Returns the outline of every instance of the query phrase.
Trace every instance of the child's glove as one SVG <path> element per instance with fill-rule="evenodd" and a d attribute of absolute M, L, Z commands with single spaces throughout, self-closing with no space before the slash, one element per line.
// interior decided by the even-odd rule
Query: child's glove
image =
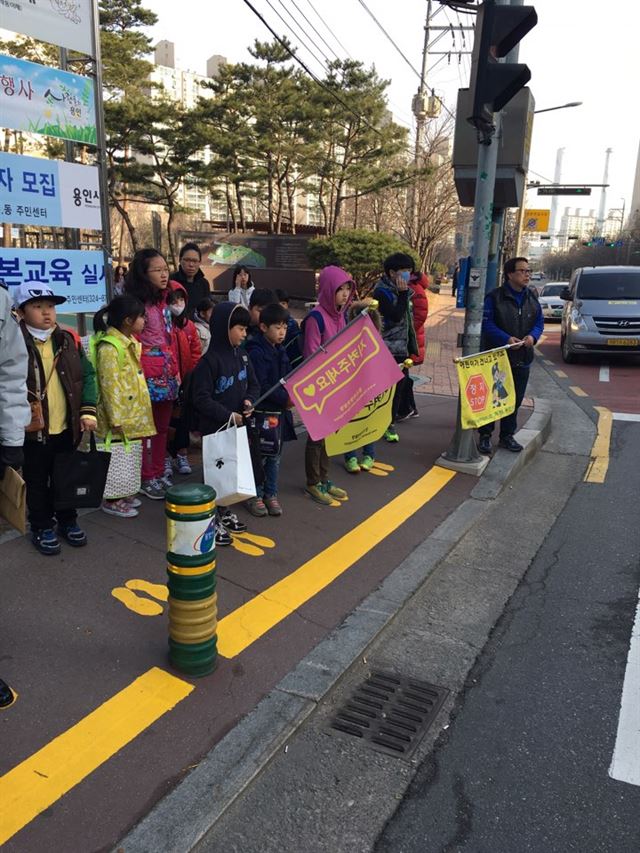
<path fill-rule="evenodd" d="M 24 459 L 23 448 L 14 446 L 0 446 L 0 478 L 1 480 L 4 476 L 6 468 L 9 467 L 16 469 L 22 467 Z"/>

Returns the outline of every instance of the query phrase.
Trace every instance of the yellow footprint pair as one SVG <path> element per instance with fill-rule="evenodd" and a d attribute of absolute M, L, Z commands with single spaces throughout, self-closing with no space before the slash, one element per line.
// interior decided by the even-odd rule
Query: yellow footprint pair
<path fill-rule="evenodd" d="M 158 601 L 168 601 L 168 589 L 165 585 L 152 583 L 143 579 L 132 579 L 127 581 L 124 586 L 112 589 L 111 595 L 130 610 L 141 616 L 156 616 L 163 614 L 163 607 Z M 136 595 L 136 591 L 143 592 L 151 598 Z"/>

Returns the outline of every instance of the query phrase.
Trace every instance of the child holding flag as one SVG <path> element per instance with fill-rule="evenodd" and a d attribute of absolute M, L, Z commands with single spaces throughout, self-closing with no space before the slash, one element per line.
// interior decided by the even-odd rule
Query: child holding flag
<path fill-rule="evenodd" d="M 350 276 L 342 269 L 336 266 L 327 266 L 320 271 L 318 283 L 318 305 L 308 313 L 303 322 L 304 334 L 303 355 L 305 359 L 315 353 L 322 345 L 341 331 L 346 325 L 347 310 L 352 298 L 355 286 Z M 334 485 L 329 478 L 329 458 L 326 451 L 324 440 L 315 441 L 308 437 L 305 452 L 306 494 L 321 505 L 331 505 L 334 499 L 345 500 L 348 496 L 346 491 Z"/>

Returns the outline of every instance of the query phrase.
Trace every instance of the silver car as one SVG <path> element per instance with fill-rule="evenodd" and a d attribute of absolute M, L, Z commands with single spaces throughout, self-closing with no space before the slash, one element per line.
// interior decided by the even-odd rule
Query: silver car
<path fill-rule="evenodd" d="M 544 319 L 561 321 L 564 305 L 561 295 L 564 289 L 568 286 L 569 282 L 565 281 L 545 284 L 538 289 L 540 303 Z"/>
<path fill-rule="evenodd" d="M 573 272 L 569 285 L 562 293 L 562 298 L 565 302 L 561 323 L 561 349 L 563 360 L 568 363 L 575 361 L 581 354 L 604 354 L 608 357 L 631 353 L 640 353 L 640 266 L 602 266 L 579 268 Z"/>

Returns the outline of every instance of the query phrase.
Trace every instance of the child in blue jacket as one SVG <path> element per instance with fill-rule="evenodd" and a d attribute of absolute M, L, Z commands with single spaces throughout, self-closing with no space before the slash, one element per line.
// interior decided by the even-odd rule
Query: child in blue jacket
<path fill-rule="evenodd" d="M 276 302 L 263 308 L 260 314 L 259 331 L 247 344 L 247 351 L 260 387 L 260 396 L 277 386 L 267 398 L 259 403 L 255 413 L 257 426 L 271 446 L 268 455 L 262 455 L 265 482 L 257 488 L 257 497 L 250 500 L 246 505 L 250 512 L 257 516 L 279 516 L 283 513 L 278 498 L 278 475 L 282 450 L 282 442 L 296 438 L 290 409 L 291 403 L 287 392 L 283 386 L 278 384 L 280 379 L 287 375 L 291 369 L 289 360 L 283 345 L 287 330 L 288 311 Z"/>

